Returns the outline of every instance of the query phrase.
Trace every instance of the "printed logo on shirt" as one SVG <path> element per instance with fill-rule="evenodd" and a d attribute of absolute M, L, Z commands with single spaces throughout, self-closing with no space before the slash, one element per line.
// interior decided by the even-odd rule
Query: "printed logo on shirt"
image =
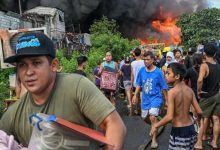
<path fill-rule="evenodd" d="M 152 89 L 153 83 L 152 85 L 153 79 L 152 78 L 148 78 L 144 86 L 144 92 L 147 94 L 152 94 Z"/>

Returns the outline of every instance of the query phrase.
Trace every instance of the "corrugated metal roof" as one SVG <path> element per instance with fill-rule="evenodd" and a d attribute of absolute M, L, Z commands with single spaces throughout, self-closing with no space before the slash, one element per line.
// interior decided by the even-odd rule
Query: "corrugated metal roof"
<path fill-rule="evenodd" d="M 45 7 L 39 6 L 32 9 L 30 9 L 24 12 L 24 15 L 34 14 L 35 15 L 46 16 L 44 15 L 54 16 L 56 13 L 58 9 L 49 7 Z"/>

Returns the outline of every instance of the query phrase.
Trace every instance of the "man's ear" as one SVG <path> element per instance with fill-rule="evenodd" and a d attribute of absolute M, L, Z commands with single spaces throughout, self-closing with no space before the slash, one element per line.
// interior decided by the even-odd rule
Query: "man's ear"
<path fill-rule="evenodd" d="M 175 79 L 178 80 L 180 79 L 180 75 L 178 74 L 179 75 L 175 75 Z"/>
<path fill-rule="evenodd" d="M 59 68 L 59 60 L 56 58 L 54 58 L 51 63 L 51 67 L 52 71 L 56 72 Z"/>

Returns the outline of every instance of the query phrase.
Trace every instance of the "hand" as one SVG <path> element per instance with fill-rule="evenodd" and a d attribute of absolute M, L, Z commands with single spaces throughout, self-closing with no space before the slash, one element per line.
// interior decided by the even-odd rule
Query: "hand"
<path fill-rule="evenodd" d="M 103 69 L 104 68 L 100 67 L 98 74 L 101 75 L 103 70 Z"/>
<path fill-rule="evenodd" d="M 131 85 L 130 89 L 131 93 L 133 91 L 133 87 Z"/>
<path fill-rule="evenodd" d="M 132 98 L 132 103 L 135 104 L 136 104 L 137 100 L 137 98 L 135 94 L 134 95 Z"/>
<path fill-rule="evenodd" d="M 27 29 L 18 29 L 17 32 L 11 32 L 11 33 L 6 29 L 0 29 L 0 38 L 3 40 L 9 40 L 14 36 L 19 33 L 23 32 L 27 32 L 29 30 Z"/>
<path fill-rule="evenodd" d="M 2 41 L 6 40 L 10 40 L 11 36 L 12 37 L 7 29 L 0 29 L 0 39 L 4 40 Z"/>
<path fill-rule="evenodd" d="M 157 129 L 155 125 L 152 125 L 151 130 L 149 135 L 152 136 L 153 136 L 154 133 L 157 132 Z"/>

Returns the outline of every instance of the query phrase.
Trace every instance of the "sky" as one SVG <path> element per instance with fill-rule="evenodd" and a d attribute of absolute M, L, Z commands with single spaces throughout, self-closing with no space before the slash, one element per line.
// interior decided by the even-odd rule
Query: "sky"
<path fill-rule="evenodd" d="M 213 7 L 220 8 L 220 0 L 207 0 L 210 2 L 210 6 Z"/>

